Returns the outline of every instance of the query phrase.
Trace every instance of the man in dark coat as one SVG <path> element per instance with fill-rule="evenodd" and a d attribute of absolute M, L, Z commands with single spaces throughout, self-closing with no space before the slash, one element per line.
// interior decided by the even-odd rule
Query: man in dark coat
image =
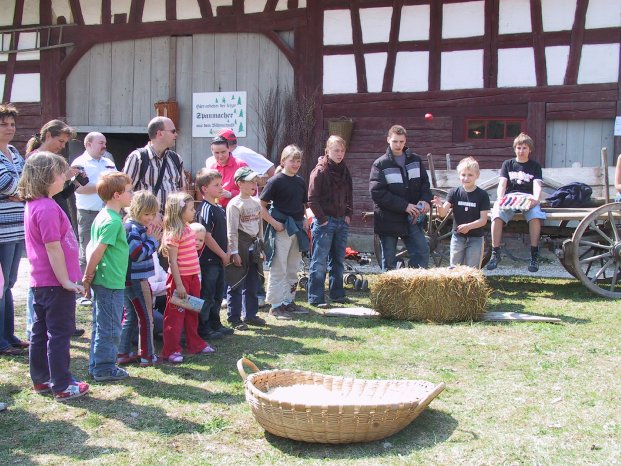
<path fill-rule="evenodd" d="M 396 268 L 396 254 L 397 242 L 400 237 L 407 248 L 409 256 L 409 266 L 427 268 L 429 259 L 429 249 L 421 223 L 422 215 L 429 212 L 432 196 L 429 180 L 421 158 L 406 147 L 406 130 L 402 126 L 396 125 L 389 129 L 387 140 L 389 146 L 386 153 L 373 162 L 370 174 L 370 192 L 374 205 L 374 232 L 379 235 L 382 249 L 382 270 L 388 270 Z"/>

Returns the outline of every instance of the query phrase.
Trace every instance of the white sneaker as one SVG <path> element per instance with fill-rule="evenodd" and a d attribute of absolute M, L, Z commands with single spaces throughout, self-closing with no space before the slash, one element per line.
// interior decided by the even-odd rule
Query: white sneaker
<path fill-rule="evenodd" d="M 83 296 L 76 299 L 76 305 L 81 306 L 92 306 L 92 301 Z"/>

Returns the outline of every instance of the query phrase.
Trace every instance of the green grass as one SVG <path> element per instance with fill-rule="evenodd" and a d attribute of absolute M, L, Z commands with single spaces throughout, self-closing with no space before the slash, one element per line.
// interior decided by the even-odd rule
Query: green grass
<path fill-rule="evenodd" d="M 621 350 L 620 345 L 621 303 L 592 296 L 577 281 L 526 277 L 500 277 L 489 279 L 494 290 L 487 308 L 559 317 L 563 324 L 529 323 L 468 323 L 445 325 L 366 319 L 331 318 L 312 313 L 293 322 L 269 320 L 270 327 L 237 334 L 216 342 L 217 354 L 188 357 L 182 365 L 151 368 L 129 367 L 131 378 L 121 383 L 92 383 L 90 395 L 63 405 L 31 391 L 27 357 L 0 358 L 0 400 L 10 403 L 9 410 L 0 413 L 0 464 L 271 464 L 556 464 L 618 464 L 621 460 Z M 386 440 L 368 443 L 336 446 L 295 442 L 269 435 L 256 423 L 245 400 L 243 386 L 235 364 L 242 355 L 264 368 L 290 368 L 363 378 L 420 379 L 446 383 L 447 388 L 410 426 Z M 75 376 L 85 377 L 88 360 L 88 338 L 73 340 L 72 367 Z M 347 291 L 357 304 L 368 305 L 366 293 Z M 88 327 L 88 311 L 78 311 L 81 326 Z M 23 329 L 23 305 L 18 308 L 18 328 Z"/>

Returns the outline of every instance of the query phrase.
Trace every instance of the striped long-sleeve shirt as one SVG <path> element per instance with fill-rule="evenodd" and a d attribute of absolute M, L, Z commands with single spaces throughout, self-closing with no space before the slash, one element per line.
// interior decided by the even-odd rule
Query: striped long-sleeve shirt
<path fill-rule="evenodd" d="M 22 240 L 24 239 L 24 202 L 11 200 L 10 197 L 17 195 L 17 185 L 23 169 L 24 161 L 15 147 L 8 145 L 9 153 L 0 152 L 0 243 L 7 243 Z"/>
<path fill-rule="evenodd" d="M 155 274 L 153 258 L 153 253 L 157 251 L 159 243 L 156 239 L 148 235 L 146 227 L 133 219 L 129 219 L 124 223 L 129 249 L 129 263 L 127 275 L 127 280 L 139 280 L 146 279 Z"/>

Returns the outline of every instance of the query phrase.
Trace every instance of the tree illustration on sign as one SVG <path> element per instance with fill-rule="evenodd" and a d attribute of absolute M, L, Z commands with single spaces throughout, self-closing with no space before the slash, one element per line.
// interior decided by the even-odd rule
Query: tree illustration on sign
<path fill-rule="evenodd" d="M 216 96 L 215 103 L 219 103 L 218 99 Z"/>
<path fill-rule="evenodd" d="M 243 124 L 244 123 L 240 122 L 238 131 L 241 133 L 245 131 L 244 128 Z"/>
<path fill-rule="evenodd" d="M 240 109 L 239 117 L 243 117 L 244 116 L 243 109 Z"/>
<path fill-rule="evenodd" d="M 241 99 L 241 97 L 238 97 L 238 99 L 237 104 L 240 105 L 242 104 Z"/>

